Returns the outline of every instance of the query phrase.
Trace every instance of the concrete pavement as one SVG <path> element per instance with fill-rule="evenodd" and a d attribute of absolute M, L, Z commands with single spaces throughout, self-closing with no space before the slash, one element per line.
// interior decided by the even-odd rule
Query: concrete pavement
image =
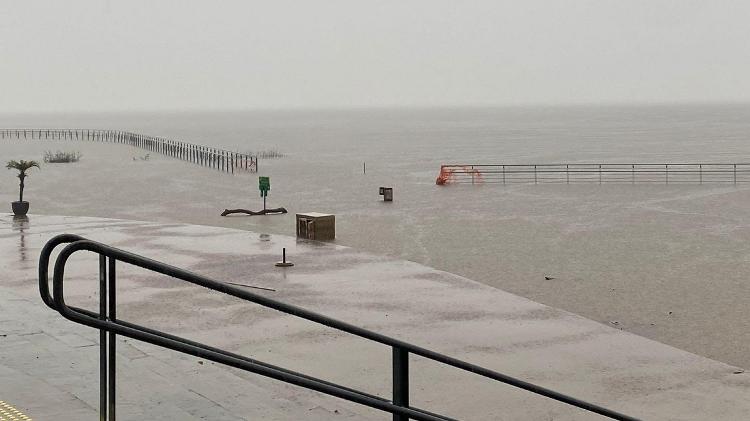
<path fill-rule="evenodd" d="M 465 279 L 410 262 L 377 256 L 339 246 L 223 228 L 88 218 L 31 215 L 27 222 L 0 215 L 0 398 L 38 421 L 96 419 L 98 400 L 98 331 L 69 322 L 42 304 L 37 291 L 36 270 L 39 250 L 54 234 L 73 233 L 221 280 L 272 288 L 277 291 L 253 291 L 304 307 L 644 419 L 669 420 L 750 420 L 750 377 L 741 370 Z M 390 349 L 211 291 L 121 264 L 118 268 L 118 317 L 384 396 L 390 393 Z M 121 337 L 118 342 L 118 419 L 211 420 L 386 419 L 390 416 L 333 398 Z M 604 418 L 413 356 L 411 395 L 414 406 L 468 420 L 591 420 Z M 98 309 L 96 256 L 75 255 L 66 271 L 66 299 L 70 304 Z M 284 246 L 295 268 L 274 268 Z"/>

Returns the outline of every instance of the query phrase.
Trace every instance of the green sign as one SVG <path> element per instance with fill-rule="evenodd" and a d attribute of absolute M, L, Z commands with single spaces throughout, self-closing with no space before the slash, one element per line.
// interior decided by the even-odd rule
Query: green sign
<path fill-rule="evenodd" d="M 267 193 L 270 189 L 270 178 L 261 176 L 260 178 L 259 176 L 259 189 L 261 193 L 262 198 L 263 197 L 267 196 Z"/>

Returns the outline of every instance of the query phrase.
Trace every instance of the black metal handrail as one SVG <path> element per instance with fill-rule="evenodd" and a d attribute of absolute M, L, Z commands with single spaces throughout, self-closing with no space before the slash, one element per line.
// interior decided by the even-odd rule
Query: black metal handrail
<path fill-rule="evenodd" d="M 53 238 L 42 248 L 39 267 L 39 287 L 42 300 L 65 318 L 100 330 L 101 411 L 103 419 L 114 420 L 115 355 L 114 341 L 115 335 L 121 335 L 293 384 L 393 414 L 394 421 L 416 420 L 433 421 L 453 420 L 446 416 L 437 414 L 409 405 L 409 354 L 413 354 L 538 394 L 612 419 L 633 421 L 637 419 L 600 406 L 451 357 L 286 303 L 263 296 L 160 262 L 71 234 L 63 234 Z M 116 261 L 123 262 L 245 300 L 392 347 L 393 362 L 393 398 L 388 399 L 300 373 L 183 338 L 121 320 L 116 317 Z M 65 304 L 64 297 L 64 274 L 66 262 L 73 253 L 83 250 L 98 253 L 100 263 L 100 313 Z M 52 252 L 57 246 L 70 243 L 61 250 L 55 261 L 53 276 L 53 295 L 49 290 L 48 268 Z"/>

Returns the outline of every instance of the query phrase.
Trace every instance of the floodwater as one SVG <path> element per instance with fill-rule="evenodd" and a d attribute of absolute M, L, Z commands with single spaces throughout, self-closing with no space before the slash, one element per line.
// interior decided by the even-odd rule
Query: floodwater
<path fill-rule="evenodd" d="M 231 175 L 153 154 L 147 161 L 133 159 L 147 152 L 125 146 L 65 141 L 0 142 L 0 159 L 40 159 L 45 150 L 82 151 L 83 161 L 75 164 L 50 164 L 31 171 L 25 195 L 33 213 L 94 216 L 226 226 L 260 232 L 294 235 L 294 212 L 318 211 L 337 214 L 337 243 L 411 260 L 467 277 L 629 331 L 724 362 L 750 368 L 750 307 L 750 185 L 478 185 L 436 186 L 434 182 L 442 163 L 750 162 L 750 105 L 461 109 L 406 109 L 81 115 L 0 115 L 0 127 L 76 127 L 125 129 L 245 152 L 277 148 L 285 158 L 260 161 L 260 175 L 271 176 L 269 207 L 286 206 L 290 215 L 220 217 L 225 208 L 261 209 L 256 173 Z M 0 203 L 15 200 L 18 185 L 11 170 L 0 172 Z M 378 186 L 394 187 L 394 203 L 383 203 L 378 195 Z"/>

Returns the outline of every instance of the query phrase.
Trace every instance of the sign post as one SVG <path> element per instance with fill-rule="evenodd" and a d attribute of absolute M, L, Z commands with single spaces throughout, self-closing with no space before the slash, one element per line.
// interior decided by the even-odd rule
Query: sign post
<path fill-rule="evenodd" d="M 270 189 L 270 177 L 266 177 L 260 176 L 259 179 L 259 188 L 261 197 L 263 197 L 263 209 L 265 212 L 266 208 L 266 200 L 267 194 Z"/>

